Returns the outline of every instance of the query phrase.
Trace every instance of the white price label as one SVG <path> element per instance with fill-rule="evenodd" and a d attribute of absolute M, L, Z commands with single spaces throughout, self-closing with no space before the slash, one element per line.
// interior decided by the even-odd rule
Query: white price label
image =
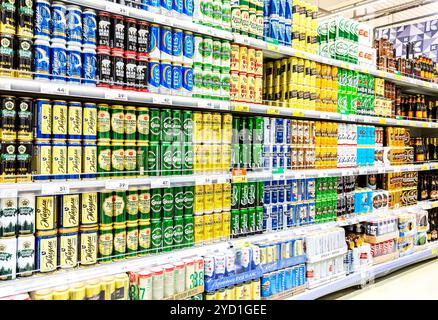
<path fill-rule="evenodd" d="M 342 171 L 342 176 L 352 176 L 353 175 L 353 171 L 345 170 L 347 171 Z"/>
<path fill-rule="evenodd" d="M 171 18 L 159 15 L 158 15 L 153 19 L 155 23 L 161 24 L 169 26 L 173 26 L 173 22 Z"/>
<path fill-rule="evenodd" d="M 49 195 L 66 194 L 70 193 L 70 186 L 66 184 L 48 183 L 46 185 L 46 183 L 42 185 L 41 192 L 42 195 Z"/>
<path fill-rule="evenodd" d="M 329 119 L 330 118 L 329 114 L 323 112 L 321 113 L 320 114 L 320 118 L 323 119 Z"/>
<path fill-rule="evenodd" d="M 6 190 L 0 190 L 0 198 L 16 198 L 18 196 L 18 192 L 17 189 L 8 189 Z"/>
<path fill-rule="evenodd" d="M 11 90 L 11 83 L 9 82 L 4 81 L 0 81 L 0 89 L 3 90 Z"/>
<path fill-rule="evenodd" d="M 153 96 L 153 103 L 156 104 L 161 104 L 172 105 L 172 101 L 173 102 L 171 97 L 163 95 L 155 95 L 157 96 Z"/>
<path fill-rule="evenodd" d="M 198 103 L 198 107 L 201 108 L 211 109 L 214 108 L 214 102 L 212 101 L 203 101 L 201 99 Z"/>
<path fill-rule="evenodd" d="M 379 174 L 385 173 L 385 168 L 378 168 L 377 171 Z"/>
<path fill-rule="evenodd" d="M 285 180 L 285 174 L 283 173 L 275 173 L 277 174 L 272 174 L 272 179 L 275 180 Z"/>
<path fill-rule="evenodd" d="M 170 179 L 168 178 L 158 178 L 160 179 L 155 179 L 151 180 L 151 188 L 161 188 L 170 187 Z"/>
<path fill-rule="evenodd" d="M 69 94 L 69 90 L 65 85 L 59 84 L 52 84 L 48 83 L 41 86 L 41 93 L 52 94 L 67 95 Z"/>
<path fill-rule="evenodd" d="M 221 176 L 222 177 L 218 177 L 217 180 L 217 184 L 223 184 L 228 182 L 228 178 Z"/>
<path fill-rule="evenodd" d="M 109 190 L 128 190 L 129 186 L 129 184 L 127 181 L 119 180 L 107 180 L 105 184 L 105 188 Z"/>
<path fill-rule="evenodd" d="M 230 103 L 228 102 L 219 102 L 219 107 L 217 107 L 221 110 L 230 110 Z"/>
<path fill-rule="evenodd" d="M 126 101 L 128 100 L 128 96 L 126 92 L 114 90 L 107 90 L 109 91 L 105 92 L 105 99 L 116 100 L 122 100 Z"/>
<path fill-rule="evenodd" d="M 129 12 L 127 7 L 119 5 L 112 3 L 107 3 L 105 6 L 105 11 L 107 11 L 123 15 L 128 16 L 129 16 Z"/>
<path fill-rule="evenodd" d="M 304 174 L 302 173 L 295 173 L 295 178 L 298 179 L 302 179 L 304 176 Z"/>
<path fill-rule="evenodd" d="M 195 184 L 198 185 L 207 185 L 212 184 L 212 178 L 208 176 L 203 176 L 199 177 L 195 177 Z"/>

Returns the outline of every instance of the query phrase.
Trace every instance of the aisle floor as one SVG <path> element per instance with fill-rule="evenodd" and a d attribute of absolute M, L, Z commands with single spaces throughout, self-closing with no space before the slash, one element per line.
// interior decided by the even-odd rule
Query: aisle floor
<path fill-rule="evenodd" d="M 322 297 L 323 300 L 387 300 L 391 299 L 398 300 L 438 300 L 438 259 L 433 259 L 410 266 L 393 273 L 389 275 L 375 280 L 374 284 L 371 284 L 362 289 L 350 288 Z"/>

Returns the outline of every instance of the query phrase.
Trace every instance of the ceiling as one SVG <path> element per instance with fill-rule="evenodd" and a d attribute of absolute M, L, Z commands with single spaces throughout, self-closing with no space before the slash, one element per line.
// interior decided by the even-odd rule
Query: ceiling
<path fill-rule="evenodd" d="M 312 2 L 318 5 L 319 9 L 318 17 L 322 17 L 326 16 L 339 14 L 345 17 L 353 18 L 356 20 L 361 21 L 375 28 L 391 27 L 429 20 L 438 19 L 438 0 L 360 0 L 348 0 L 344 1 L 338 0 L 313 0 Z"/>

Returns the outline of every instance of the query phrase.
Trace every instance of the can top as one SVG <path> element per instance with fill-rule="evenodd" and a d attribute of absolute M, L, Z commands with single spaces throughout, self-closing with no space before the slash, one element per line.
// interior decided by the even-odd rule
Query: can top
<path fill-rule="evenodd" d="M 36 0 L 35 2 L 36 4 L 41 3 L 50 5 L 49 1 L 43 0 Z"/>
<path fill-rule="evenodd" d="M 109 108 L 109 105 L 107 104 L 97 104 L 97 107 L 102 108 Z"/>
<path fill-rule="evenodd" d="M 112 49 L 111 51 L 111 55 L 114 56 L 122 57 L 123 59 L 124 52 L 125 51 L 121 49 L 121 50 Z"/>
<path fill-rule="evenodd" d="M 67 144 L 66 140 L 62 139 L 52 139 L 52 144 L 60 145 L 64 145 L 66 146 Z"/>
<path fill-rule="evenodd" d="M 191 31 L 184 31 L 185 34 L 193 34 L 193 32 Z"/>
<path fill-rule="evenodd" d="M 51 47 L 54 48 L 60 48 L 65 50 L 66 49 L 66 45 L 63 43 L 55 42 L 54 44 L 52 41 Z"/>
<path fill-rule="evenodd" d="M 148 61 L 148 54 L 144 53 L 137 53 L 137 60 L 140 61 Z"/>
<path fill-rule="evenodd" d="M 92 225 L 94 226 L 82 226 L 81 225 L 80 230 L 82 233 L 93 232 L 94 232 L 98 230 L 98 226 L 96 225 Z"/>
<path fill-rule="evenodd" d="M 85 102 L 83 105 L 83 107 L 90 107 L 94 108 L 96 107 L 96 103 L 89 102 Z"/>
<path fill-rule="evenodd" d="M 145 21 L 140 21 L 142 20 L 136 22 L 138 23 L 136 24 L 141 25 L 149 25 L 149 22 Z"/>
<path fill-rule="evenodd" d="M 68 41 L 67 44 L 67 50 L 71 51 L 75 51 L 82 52 L 81 47 L 81 45 L 80 44 L 76 42 Z"/>
<path fill-rule="evenodd" d="M 115 223 L 113 227 L 115 229 L 113 230 L 118 229 L 125 229 L 126 227 L 125 223 Z"/>
<path fill-rule="evenodd" d="M 174 28 L 173 31 L 176 32 L 183 32 L 183 30 L 178 28 Z"/>
<path fill-rule="evenodd" d="M 39 295 L 43 296 L 44 295 L 48 295 L 52 293 L 52 289 L 40 289 L 42 290 L 38 290 L 34 292 L 36 294 L 34 295 Z"/>
<path fill-rule="evenodd" d="M 59 228 L 58 232 L 61 234 L 68 234 L 77 233 L 79 229 L 78 227 L 74 228 Z"/>
<path fill-rule="evenodd" d="M 44 231 L 40 231 L 36 232 L 36 236 L 38 237 L 51 236 L 56 236 L 57 234 L 57 229 L 53 229 L 55 230 Z"/>
<path fill-rule="evenodd" d="M 95 49 L 92 47 L 83 47 L 82 51 L 83 53 L 96 54 L 96 49 Z"/>
<path fill-rule="evenodd" d="M 75 5 L 68 5 L 67 7 L 67 11 L 71 11 L 75 10 L 81 12 L 82 12 L 81 8 L 79 6 Z"/>
<path fill-rule="evenodd" d="M 61 104 L 67 104 L 67 101 L 63 100 L 53 100 L 54 103 Z"/>
<path fill-rule="evenodd" d="M 98 16 L 105 16 L 109 17 L 111 14 L 108 12 L 103 11 L 99 11 Z"/>
<path fill-rule="evenodd" d="M 147 111 L 150 109 L 146 107 L 137 107 L 137 109 L 136 107 L 137 111 Z"/>
<path fill-rule="evenodd" d="M 40 39 L 36 39 L 34 43 L 35 46 L 39 45 L 40 46 L 45 46 L 49 47 L 50 45 L 49 41 L 47 40 Z M 9 37 L 13 38 L 12 37 L 11 35 L 7 35 L 3 34 L 2 37 Z"/>
<path fill-rule="evenodd" d="M 85 14 L 87 14 L 96 15 L 96 11 L 92 9 L 88 8 L 87 8 L 82 12 Z"/>
<path fill-rule="evenodd" d="M 97 53 L 102 54 L 110 54 L 110 48 L 106 46 L 99 46 L 96 48 L 97 52 Z"/>
<path fill-rule="evenodd" d="M 133 18 L 125 18 L 125 21 L 131 23 L 136 23 L 136 20 Z"/>
<path fill-rule="evenodd" d="M 142 277 L 151 277 L 152 275 L 152 273 L 148 270 L 142 270 L 138 272 L 138 275 Z"/>
<path fill-rule="evenodd" d="M 108 283 L 114 281 L 114 276 L 106 276 L 100 279 L 102 280 L 100 281 Z"/>
<path fill-rule="evenodd" d="M 132 59 L 136 60 L 137 59 L 136 54 L 136 52 L 134 51 L 125 51 L 124 54 L 124 58 Z"/>
<path fill-rule="evenodd" d="M 153 273 L 151 274 L 159 274 L 163 273 L 163 269 L 160 267 L 153 267 L 149 270 Z"/>
<path fill-rule="evenodd" d="M 68 139 L 67 144 L 70 146 L 81 146 L 81 140 L 69 140 Z"/>
<path fill-rule="evenodd" d="M 77 101 L 70 101 L 67 103 L 71 106 L 72 105 L 77 105 L 82 106 L 82 103 Z"/>

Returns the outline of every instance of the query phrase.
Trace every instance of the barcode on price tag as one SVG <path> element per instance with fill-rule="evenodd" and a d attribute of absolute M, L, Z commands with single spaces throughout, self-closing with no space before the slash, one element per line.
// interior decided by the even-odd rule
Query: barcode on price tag
<path fill-rule="evenodd" d="M 284 172 L 282 173 L 273 173 L 272 175 L 272 179 L 275 180 L 285 180 L 285 174 Z"/>
<path fill-rule="evenodd" d="M 69 93 L 69 89 L 64 85 L 59 84 L 55 84 L 45 83 L 45 84 L 41 86 L 41 93 L 51 94 L 68 95 Z"/>
<path fill-rule="evenodd" d="M 151 188 L 162 188 L 169 187 L 170 185 L 170 179 L 166 178 L 160 178 L 158 179 L 152 179 L 151 182 Z"/>
<path fill-rule="evenodd" d="M 105 99 L 116 100 L 121 100 L 126 101 L 128 100 L 128 96 L 126 92 L 114 90 L 107 90 L 109 91 L 105 92 Z"/>
<path fill-rule="evenodd" d="M 105 184 L 105 188 L 109 190 L 128 190 L 129 184 L 127 181 L 119 180 L 107 180 Z"/>
<path fill-rule="evenodd" d="M 18 192 L 17 189 L 8 189 L 6 190 L 0 190 L 0 198 L 16 198 L 18 196 Z"/>
<path fill-rule="evenodd" d="M 200 100 L 199 102 L 198 100 L 198 107 L 200 108 L 204 108 L 209 109 L 214 108 L 214 102 L 210 101 L 204 101 Z"/>
<path fill-rule="evenodd" d="M 48 183 L 42 185 L 41 192 L 42 195 L 49 195 L 66 194 L 70 193 L 70 186 L 66 184 Z"/>
<path fill-rule="evenodd" d="M 153 96 L 153 103 L 156 104 L 161 104 L 172 105 L 172 98 L 168 96 L 160 95 L 155 95 L 157 96 Z"/>
<path fill-rule="evenodd" d="M 129 16 L 129 12 L 127 7 L 111 3 L 107 3 L 105 6 L 105 11 L 107 11 L 123 15 L 128 16 Z"/>

